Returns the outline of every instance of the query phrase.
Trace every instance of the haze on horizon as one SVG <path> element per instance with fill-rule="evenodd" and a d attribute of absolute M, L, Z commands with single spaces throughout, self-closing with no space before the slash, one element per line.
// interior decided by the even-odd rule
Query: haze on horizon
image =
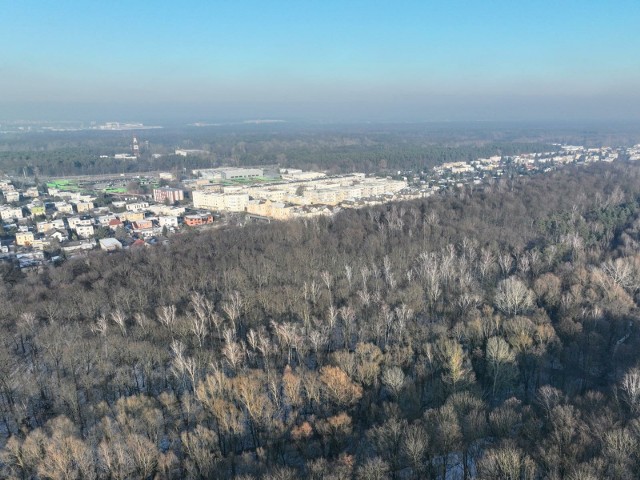
<path fill-rule="evenodd" d="M 640 16 L 640 3 L 632 0 L 540 2 L 454 0 L 449 2 L 333 1 L 316 2 L 243 0 L 234 2 L 191 2 L 139 1 L 134 4 L 110 2 L 4 2 L 0 45 L 0 119 L 47 119 L 182 118 L 189 120 L 224 118 L 275 118 L 329 121 L 564 120 L 581 119 L 640 120 L 640 65 L 633 52 L 640 50 L 640 36 L 636 31 Z"/>

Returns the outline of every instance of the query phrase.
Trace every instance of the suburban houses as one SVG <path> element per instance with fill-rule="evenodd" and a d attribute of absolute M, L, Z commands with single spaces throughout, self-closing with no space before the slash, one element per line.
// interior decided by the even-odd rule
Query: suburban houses
<path fill-rule="evenodd" d="M 568 145 L 558 145 L 554 151 L 513 156 L 495 156 L 468 161 L 458 161 L 442 164 L 428 172 L 398 172 L 393 176 L 369 176 L 359 173 L 330 176 L 324 173 L 274 167 L 225 167 L 194 170 L 179 178 L 169 172 L 160 172 L 154 176 L 134 179 L 134 185 L 147 186 L 145 191 L 128 192 L 124 181 L 115 177 L 110 180 L 87 178 L 81 181 L 57 180 L 38 185 L 24 184 L 23 180 L 0 176 L 0 219 L 3 228 L 0 234 L 0 259 L 17 261 L 22 268 L 36 268 L 44 262 L 75 255 L 97 248 L 107 252 L 156 243 L 168 235 L 192 228 L 214 228 L 233 218 L 266 222 L 333 214 L 345 208 L 355 208 L 398 200 L 426 197 L 440 190 L 480 182 L 489 177 L 498 178 L 506 172 L 520 174 L 543 172 L 568 164 L 586 164 L 599 161 L 610 162 L 622 158 L 628 161 L 640 161 L 640 145 L 628 148 L 590 148 Z"/>

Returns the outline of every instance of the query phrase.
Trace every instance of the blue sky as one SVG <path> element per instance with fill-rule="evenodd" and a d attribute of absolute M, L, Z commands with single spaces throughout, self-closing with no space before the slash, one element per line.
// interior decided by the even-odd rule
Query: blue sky
<path fill-rule="evenodd" d="M 343 118 L 406 120 L 568 118 L 577 117 L 639 118 L 640 104 L 640 4 L 637 0 L 475 1 L 352 1 L 342 0 L 165 2 L 161 1 L 24 1 L 0 0 L 0 103 L 8 112 L 28 105 L 31 112 L 53 110 L 61 105 L 114 112 L 133 110 L 194 112 L 197 116 L 272 116 L 306 118 Z"/>

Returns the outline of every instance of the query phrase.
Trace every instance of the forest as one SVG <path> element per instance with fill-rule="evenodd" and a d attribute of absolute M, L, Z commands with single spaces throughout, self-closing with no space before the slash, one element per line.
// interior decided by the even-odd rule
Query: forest
<path fill-rule="evenodd" d="M 93 254 L 36 272 L 22 272 L 9 264 L 0 265 L 0 477 L 10 479 L 176 479 L 292 480 L 297 479 L 561 480 L 636 479 L 640 468 L 640 251 L 640 166 L 621 163 L 567 168 L 536 177 L 517 177 L 466 187 L 421 200 L 339 212 L 336 216 L 173 235 L 170 243 L 139 250 Z"/>
<path fill-rule="evenodd" d="M 481 123 L 394 125 L 310 125 L 290 123 L 253 126 L 247 125 L 196 127 L 171 127 L 153 130 L 111 132 L 107 131 L 42 132 L 0 135 L 0 170 L 11 175 L 49 177 L 166 170 L 182 173 L 197 168 L 230 165 L 244 166 L 277 164 L 281 166 L 339 173 L 361 172 L 370 173 L 392 173 L 409 170 L 422 171 L 445 162 L 475 160 L 482 157 L 558 150 L 552 143 L 570 143 L 588 146 L 627 146 L 640 142 L 637 131 L 603 125 L 578 127 L 527 125 L 506 125 Z M 131 152 L 131 141 L 135 134 L 141 146 L 141 157 L 134 162 L 112 158 L 117 153 Z M 204 149 L 209 155 L 182 157 L 174 155 L 176 148 Z"/>

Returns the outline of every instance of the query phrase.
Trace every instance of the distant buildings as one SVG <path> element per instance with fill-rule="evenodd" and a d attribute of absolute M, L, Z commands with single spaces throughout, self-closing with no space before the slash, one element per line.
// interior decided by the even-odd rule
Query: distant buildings
<path fill-rule="evenodd" d="M 207 155 L 210 153 L 209 152 L 205 150 L 193 149 L 176 149 L 175 151 L 175 155 L 186 157 L 186 156 L 199 155 Z"/>
<path fill-rule="evenodd" d="M 244 179 L 259 178 L 265 175 L 264 169 L 260 168 L 249 168 L 227 167 L 223 167 L 221 168 L 199 169 L 194 169 L 192 172 L 194 175 L 212 179 L 225 180 L 233 180 Z"/>
<path fill-rule="evenodd" d="M 17 232 L 16 235 L 16 245 L 21 246 L 31 246 L 34 242 L 34 234 L 31 232 Z"/>
<path fill-rule="evenodd" d="M 213 193 L 205 191 L 195 191 L 192 193 L 194 208 L 198 208 L 219 211 L 244 212 L 249 201 L 249 195 L 246 193 Z"/>
<path fill-rule="evenodd" d="M 161 203 L 168 201 L 169 203 L 173 203 L 184 200 L 184 191 L 180 189 L 164 187 L 164 188 L 153 189 L 153 197 L 154 201 Z"/>
<path fill-rule="evenodd" d="M 141 211 L 146 209 L 149 207 L 149 203 L 145 202 L 140 202 L 136 203 L 126 204 L 125 209 L 128 211 L 133 211 L 133 212 L 137 211 Z"/>
<path fill-rule="evenodd" d="M 107 238 L 103 239 L 99 240 L 100 247 L 102 250 L 110 252 L 110 251 L 114 251 L 122 249 L 122 245 L 121 242 L 114 238 Z"/>
<path fill-rule="evenodd" d="M 23 218 L 23 213 L 21 207 L 13 207 L 4 205 L 0 207 L 0 219 L 5 220 L 19 219 Z"/>
<path fill-rule="evenodd" d="M 20 193 L 19 191 L 11 190 L 7 190 L 2 192 L 6 202 L 9 203 L 18 202 L 20 199 Z"/>
<path fill-rule="evenodd" d="M 212 224 L 214 220 L 212 215 L 208 214 L 199 214 L 195 215 L 185 215 L 184 220 L 185 225 L 192 227 L 208 224 Z"/>

